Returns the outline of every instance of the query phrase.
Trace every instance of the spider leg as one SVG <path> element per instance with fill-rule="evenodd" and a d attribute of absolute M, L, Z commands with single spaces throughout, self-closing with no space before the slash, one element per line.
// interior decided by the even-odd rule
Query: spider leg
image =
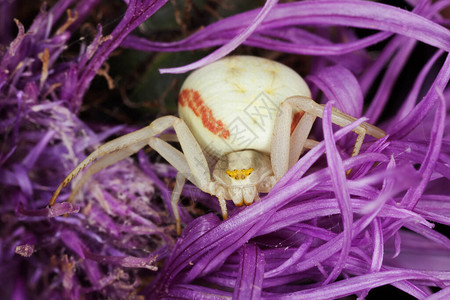
<path fill-rule="evenodd" d="M 144 140 L 143 142 L 132 144 L 130 146 L 123 148 L 119 151 L 113 152 L 109 154 L 99 158 L 90 165 L 85 172 L 78 182 L 75 184 L 67 201 L 72 202 L 75 197 L 81 189 L 86 182 L 95 174 L 105 168 L 115 163 L 132 155 L 137 152 L 147 144 Z"/>
<path fill-rule="evenodd" d="M 289 168 L 291 168 L 298 160 L 301 154 L 305 148 L 310 148 L 311 140 L 307 139 L 316 118 L 316 117 L 310 114 L 304 114 L 301 118 L 299 122 L 293 131 L 291 135 L 290 141 L 289 156 Z"/>
<path fill-rule="evenodd" d="M 150 138 L 148 144 L 181 173 L 183 174 L 183 176 L 205 192 L 210 192 L 211 177 L 209 167 L 204 154 L 200 146 L 191 132 L 183 120 L 178 118 L 173 124 L 175 131 L 183 152 L 180 151 L 165 141 L 157 137 Z"/>
<path fill-rule="evenodd" d="M 185 183 L 185 179 L 186 179 L 182 174 L 181 172 L 178 172 L 176 178 L 175 186 L 171 196 L 171 203 L 172 209 L 176 222 L 176 229 L 177 235 L 181 235 L 181 221 L 178 206 L 179 201 L 181 193 Z"/>
<path fill-rule="evenodd" d="M 366 134 L 374 137 L 379 139 L 385 136 L 386 134 L 384 131 L 377 127 L 366 122 L 364 122 L 357 127 L 353 130 L 358 136 L 356 141 L 352 153 L 352 157 L 358 154 Z M 287 99 L 288 102 L 291 102 L 297 106 L 298 108 L 303 110 L 307 113 L 315 115 L 317 117 L 322 117 L 323 111 L 324 106 L 317 103 L 311 99 L 306 97 L 296 96 Z M 349 125 L 357 120 L 356 118 L 345 113 L 334 107 L 333 106 L 332 111 L 331 121 L 335 124 L 344 127 Z"/>
<path fill-rule="evenodd" d="M 147 145 L 149 138 L 160 133 L 172 125 L 177 118 L 172 116 L 168 116 L 157 119 L 148 126 L 141 129 L 118 138 L 102 145 L 81 162 L 62 182 L 55 191 L 49 203 L 49 206 L 53 206 L 57 198 L 63 187 L 67 186 L 67 184 L 71 182 L 73 178 L 90 164 L 98 159 L 104 157 L 95 164 L 94 164 L 92 170 L 88 172 L 88 178 L 102 169 L 116 162 L 133 154 L 146 145 Z M 82 180 L 80 184 L 86 182 Z M 73 195 L 69 197 L 72 199 Z M 77 189 L 81 187 L 80 185 Z"/>
<path fill-rule="evenodd" d="M 181 191 L 183 187 L 185 179 L 189 180 L 203 191 L 212 194 L 216 194 L 216 189 L 211 179 L 211 173 L 205 156 L 200 146 L 186 124 L 182 119 L 177 119 L 173 125 L 178 140 L 181 146 L 183 153 L 159 137 L 153 137 L 149 139 L 149 145 L 173 166 L 179 171 L 176 181 L 175 188 L 172 194 L 171 201 L 172 208 L 174 212 L 174 216 L 176 220 L 177 231 L 178 235 L 181 231 L 180 219 L 178 208 L 178 204 Z M 223 218 L 227 219 L 227 211 L 223 195 L 217 195 L 221 209 Z"/>
<path fill-rule="evenodd" d="M 280 105 L 275 121 L 274 132 L 271 147 L 271 163 L 275 178 L 278 181 L 298 159 L 304 147 L 316 117 L 316 115 L 305 113 L 302 117 L 291 135 L 291 129 L 293 114 L 294 113 L 305 111 L 299 109 L 288 99 Z M 308 145 L 312 143 L 309 141 Z"/>
<path fill-rule="evenodd" d="M 75 186 L 68 200 L 71 201 L 87 180 L 99 171 L 123 159 L 132 155 L 148 144 L 178 170 L 177 178 L 175 188 L 171 198 L 171 202 L 177 225 L 177 233 L 181 231 L 179 212 L 177 206 L 184 183 L 186 178 L 205 192 L 211 192 L 211 178 L 209 168 L 205 157 L 199 145 L 183 120 L 173 116 L 166 116 L 155 120 L 148 126 L 141 129 L 118 138 L 102 145 L 81 162 L 63 181 L 58 187 L 54 193 L 49 203 L 51 207 L 55 202 L 63 187 L 67 186 L 77 174 L 87 167 L 85 174 Z M 163 135 L 160 137 L 154 137 L 171 127 L 175 129 L 175 135 Z M 179 141 L 183 152 L 181 152 L 166 142 L 165 140 L 172 141 Z M 227 213 L 221 200 L 222 215 L 226 218 Z"/>
<path fill-rule="evenodd" d="M 312 145 L 311 141 L 307 139 L 314 121 L 318 117 L 322 117 L 324 106 L 307 97 L 301 96 L 294 96 L 286 99 L 280 106 L 275 125 L 274 134 L 271 151 L 271 157 L 274 173 L 277 179 L 280 179 L 297 160 L 302 151 L 306 144 Z M 365 135 L 367 134 L 378 139 L 386 136 L 384 131 L 368 123 L 364 122 L 353 130 L 358 135 L 352 152 L 352 156 L 357 155 L 361 148 Z M 333 107 L 331 119 L 332 123 L 344 127 L 357 120 L 357 119 Z M 289 137 L 292 120 L 292 112 L 304 112 L 302 118 L 290 137 Z"/>

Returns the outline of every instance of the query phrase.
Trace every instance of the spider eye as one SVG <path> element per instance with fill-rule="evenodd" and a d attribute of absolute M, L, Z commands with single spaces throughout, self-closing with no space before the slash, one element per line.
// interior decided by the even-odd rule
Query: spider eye
<path fill-rule="evenodd" d="M 226 169 L 226 174 L 227 174 L 232 178 L 236 180 L 243 180 L 247 178 L 253 171 L 253 168 L 248 168 L 250 169 L 243 169 L 239 170 L 235 169 L 233 171 L 227 170 Z"/>

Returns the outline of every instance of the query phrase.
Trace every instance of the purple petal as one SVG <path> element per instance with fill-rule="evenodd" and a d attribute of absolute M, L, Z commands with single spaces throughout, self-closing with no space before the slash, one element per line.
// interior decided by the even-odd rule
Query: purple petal
<path fill-rule="evenodd" d="M 420 198 L 434 171 L 434 167 L 438 158 L 440 151 L 443 137 L 446 114 L 445 105 L 445 101 L 441 94 L 438 100 L 438 106 L 436 110 L 435 119 L 431 134 L 429 148 L 426 155 L 424 160 L 421 165 L 419 172 L 422 176 L 422 179 L 418 186 L 410 188 L 400 203 L 411 209 L 415 207 Z"/>
<path fill-rule="evenodd" d="M 417 271 L 395 270 L 391 271 L 387 271 L 369 274 L 346 279 L 323 287 L 310 289 L 281 296 L 277 296 L 281 299 L 329 299 L 351 295 L 356 291 L 361 291 L 365 289 L 369 289 L 404 280 L 423 280 L 435 283 L 439 283 L 439 280 L 434 277 Z"/>
<path fill-rule="evenodd" d="M 334 190 L 342 217 L 343 227 L 343 236 L 344 242 L 338 262 L 329 275 L 324 284 L 335 280 L 344 267 L 345 261 L 349 253 L 351 244 L 352 234 L 351 228 L 353 221 L 353 214 L 346 179 L 345 170 L 343 166 L 342 160 L 337 152 L 336 146 L 333 135 L 331 123 L 331 102 L 328 102 L 325 106 L 323 116 L 324 139 L 327 153 L 327 161 Z"/>
<path fill-rule="evenodd" d="M 239 271 L 236 281 L 236 285 L 234 288 L 233 299 L 261 299 L 262 284 L 264 275 L 264 268 L 265 262 L 263 253 L 258 247 L 252 244 L 247 244 L 242 247 L 242 253 Z"/>
<path fill-rule="evenodd" d="M 185 300 L 192 299 L 207 300 L 226 299 L 231 299 L 230 293 L 212 288 L 199 286 L 197 285 L 193 285 L 179 284 L 170 289 L 167 295 L 166 294 L 167 299 L 187 299 Z"/>
<path fill-rule="evenodd" d="M 445 299 L 450 297 L 450 286 L 447 286 L 440 291 L 426 298 L 428 300 L 434 300 Z"/>
<path fill-rule="evenodd" d="M 22 204 L 19 204 L 18 211 L 21 215 L 27 216 L 42 217 L 48 217 L 50 218 L 59 216 L 71 213 L 78 213 L 79 211 L 79 207 L 74 206 L 70 203 L 66 202 L 61 202 L 63 203 L 57 203 L 51 208 L 46 208 L 33 210 L 25 209 Z"/>
<path fill-rule="evenodd" d="M 143 258 L 127 256 L 110 256 L 100 255 L 94 254 L 89 251 L 84 250 L 84 253 L 88 259 L 94 260 L 101 263 L 118 265 L 127 268 L 143 268 L 148 269 L 153 271 L 157 271 L 158 269 L 154 264 L 156 260 L 156 256 L 145 257 Z"/>
<path fill-rule="evenodd" d="M 204 58 L 194 63 L 192 63 L 183 67 L 163 69 L 159 69 L 162 74 L 167 73 L 182 73 L 204 66 L 221 58 L 228 54 L 240 45 L 249 36 L 250 36 L 266 17 L 273 7 L 277 4 L 278 0 L 267 0 L 264 6 L 249 24 L 250 25 L 246 28 L 239 34 L 222 47 L 210 54 Z"/>
<path fill-rule="evenodd" d="M 393 129 L 389 133 L 393 139 L 399 139 L 403 137 L 412 131 L 427 115 L 437 100 L 439 96 L 436 91 L 444 91 L 450 79 L 450 57 L 448 54 L 442 67 L 433 84 L 430 88 L 427 94 L 424 98 L 407 116 L 399 121 Z"/>
<path fill-rule="evenodd" d="M 308 77 L 309 80 L 319 87 L 321 91 L 325 94 L 329 101 L 336 103 L 336 107 L 348 114 L 355 117 L 360 117 L 362 113 L 363 97 L 359 84 L 353 74 L 344 67 L 338 65 L 323 69 L 317 74 Z"/>
<path fill-rule="evenodd" d="M 373 123 L 377 122 L 385 106 L 388 99 L 391 94 L 394 84 L 398 78 L 402 69 L 403 69 L 416 43 L 416 40 L 408 40 L 404 39 L 403 43 L 405 43 L 399 51 L 394 56 L 389 64 L 382 81 L 373 100 L 371 105 L 365 114 L 371 121 Z"/>
<path fill-rule="evenodd" d="M 89 86 L 93 78 L 104 62 L 108 57 L 120 44 L 125 37 L 133 30 L 152 15 L 168 1 L 166 0 L 155 1 L 149 0 L 142 1 L 134 0 L 130 0 L 125 15 L 118 26 L 113 31 L 109 36 L 111 38 L 103 41 L 99 40 L 96 43 L 101 43 L 84 69 L 85 70 L 80 76 L 77 85 L 76 93 L 74 97 L 75 105 L 79 105 L 79 97 L 83 95 Z"/>
<path fill-rule="evenodd" d="M 376 3 L 347 0 L 343 2 L 327 1 L 312 1 L 281 4 L 274 7 L 260 27 L 261 34 L 265 29 L 282 28 L 297 25 L 311 25 L 320 24 L 358 27 L 397 33 L 449 51 L 450 47 L 450 33 L 444 28 L 432 22 L 421 16 L 393 7 Z M 185 40 L 177 43 L 164 45 L 160 42 L 159 46 L 168 46 L 160 49 L 169 50 L 176 45 L 176 50 L 188 50 L 213 46 L 210 41 L 212 37 L 242 28 L 250 28 L 257 23 L 252 21 L 261 15 L 272 1 L 267 1 L 265 7 L 260 11 L 256 10 L 231 17 L 217 23 L 213 24 Z M 240 35 L 221 48 L 220 52 L 204 62 L 211 62 L 225 55 L 245 40 L 246 36 Z M 160 70 L 164 72 L 185 72 L 204 64 L 196 63 L 185 67 Z M 139 44 L 133 41 L 128 46 L 144 50 Z M 279 50 L 271 46 L 265 41 L 265 48 Z M 329 55 L 329 53 L 316 52 L 315 55 Z M 148 51 L 155 50 L 150 44 Z M 308 52 L 304 53 L 298 52 L 304 54 L 313 54 Z M 197 45 L 194 49 L 191 45 Z"/>

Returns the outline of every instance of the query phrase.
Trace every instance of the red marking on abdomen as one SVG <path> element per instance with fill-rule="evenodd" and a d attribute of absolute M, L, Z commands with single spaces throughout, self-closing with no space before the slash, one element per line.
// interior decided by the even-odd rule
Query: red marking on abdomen
<path fill-rule="evenodd" d="M 227 130 L 221 120 L 216 120 L 213 115 L 212 110 L 205 104 L 198 91 L 190 89 L 183 89 L 180 93 L 178 100 L 181 106 L 188 106 L 193 111 L 196 116 L 201 118 L 203 126 L 214 134 L 218 135 L 223 138 L 227 139 L 230 135 L 229 130 Z"/>
<path fill-rule="evenodd" d="M 303 111 L 295 113 L 292 120 L 290 134 L 292 135 L 293 132 L 297 126 L 300 120 L 304 114 L 304 112 Z"/>

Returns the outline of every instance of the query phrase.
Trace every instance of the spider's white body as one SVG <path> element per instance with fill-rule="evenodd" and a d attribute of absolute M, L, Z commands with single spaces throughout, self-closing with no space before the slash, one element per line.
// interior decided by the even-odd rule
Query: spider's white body
<path fill-rule="evenodd" d="M 50 202 L 52 206 L 62 188 L 68 184 L 81 170 L 91 164 L 77 185 L 73 188 L 69 202 L 81 187 L 93 174 L 110 165 L 135 153 L 147 144 L 156 151 L 178 170 L 175 186 L 172 196 L 172 208 L 176 221 L 178 234 L 181 230 L 179 213 L 177 206 L 186 178 L 203 191 L 214 195 L 218 198 L 223 217 L 227 218 L 226 200 L 232 200 L 236 206 L 249 205 L 259 199 L 258 193 L 268 193 L 275 184 L 298 159 L 303 149 L 311 147 L 315 144 L 307 139 L 315 119 L 322 116 L 323 107 L 312 100 L 309 89 L 303 79 L 287 66 L 266 59 L 247 56 L 236 56 L 222 59 L 192 73 L 186 80 L 182 87 L 179 98 L 179 112 L 181 119 L 173 116 L 167 116 L 156 119 L 149 126 L 106 143 L 88 156 L 64 179 L 55 192 Z M 380 129 L 367 123 L 363 123 L 352 131 L 358 134 L 352 155 L 357 155 L 361 147 L 365 134 L 380 138 L 386 134 Z M 331 120 L 335 125 L 346 126 L 355 121 L 355 118 L 333 108 Z M 159 135 L 171 126 L 175 129 L 176 139 L 181 144 L 182 152 L 166 142 L 174 139 Z M 207 157 L 216 160 L 211 162 Z"/>
<path fill-rule="evenodd" d="M 275 124 L 275 120 L 280 104 L 290 96 L 304 96 L 310 98 L 311 94 L 307 84 L 296 72 L 282 64 L 274 61 L 262 58 L 249 56 L 231 56 L 215 62 L 195 71 L 189 75 L 182 86 L 179 98 L 178 109 L 179 115 L 186 123 L 203 150 L 212 156 L 219 157 L 231 152 L 242 150 L 251 149 L 270 154 L 272 137 Z"/>

